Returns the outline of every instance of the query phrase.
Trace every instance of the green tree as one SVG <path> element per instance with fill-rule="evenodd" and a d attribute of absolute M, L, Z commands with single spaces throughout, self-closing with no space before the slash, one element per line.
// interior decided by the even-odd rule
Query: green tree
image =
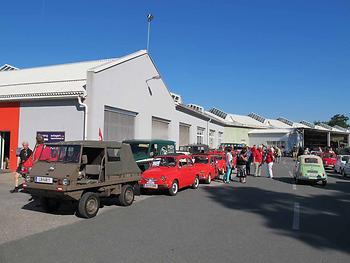
<path fill-rule="evenodd" d="M 333 126 L 337 125 L 341 127 L 346 128 L 350 127 L 348 124 L 349 117 L 346 116 L 342 114 L 337 114 L 332 117 L 331 117 L 330 121 L 326 122 L 327 125 Z"/>

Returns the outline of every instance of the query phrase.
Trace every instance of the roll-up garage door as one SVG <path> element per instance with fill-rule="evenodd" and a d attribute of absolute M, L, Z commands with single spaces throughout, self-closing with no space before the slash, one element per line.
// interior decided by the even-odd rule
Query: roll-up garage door
<path fill-rule="evenodd" d="M 168 120 L 163 119 L 155 117 L 152 117 L 152 139 L 168 139 L 168 128 L 170 121 Z"/>
<path fill-rule="evenodd" d="M 128 139 L 134 139 L 135 135 L 135 118 L 137 113 L 116 108 L 105 106 L 104 115 L 104 140 L 121 141 Z"/>
<path fill-rule="evenodd" d="M 190 125 L 185 124 L 181 123 L 179 125 L 179 145 L 182 146 L 190 144 Z"/>

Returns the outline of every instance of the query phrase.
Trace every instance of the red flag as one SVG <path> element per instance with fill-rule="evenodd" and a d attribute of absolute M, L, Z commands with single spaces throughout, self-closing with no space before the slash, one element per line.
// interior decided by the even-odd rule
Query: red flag
<path fill-rule="evenodd" d="M 101 129 L 99 127 L 99 140 L 102 141 L 103 139 L 103 137 Z"/>

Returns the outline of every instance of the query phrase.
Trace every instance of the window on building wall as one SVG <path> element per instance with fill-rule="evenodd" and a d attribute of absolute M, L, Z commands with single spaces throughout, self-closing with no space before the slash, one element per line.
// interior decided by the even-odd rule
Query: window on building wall
<path fill-rule="evenodd" d="M 203 144 L 204 142 L 204 136 L 205 128 L 199 127 L 197 127 L 197 144 Z"/>
<path fill-rule="evenodd" d="M 170 120 L 167 120 L 155 117 L 152 117 L 152 139 L 169 139 L 168 130 Z"/>
<path fill-rule="evenodd" d="M 190 125 L 182 123 L 180 123 L 179 126 L 179 145 L 181 146 L 188 145 L 190 142 Z"/>
<path fill-rule="evenodd" d="M 220 146 L 222 142 L 223 136 L 223 132 L 218 132 L 218 146 Z"/>
<path fill-rule="evenodd" d="M 135 118 L 137 113 L 129 111 L 108 106 L 105 106 L 104 113 L 104 130 L 103 139 L 105 140 L 118 141 L 122 141 L 126 139 L 134 139 L 135 135 Z"/>
<path fill-rule="evenodd" d="M 210 130 L 209 133 L 209 146 L 210 148 L 214 148 L 215 131 L 216 130 Z"/>

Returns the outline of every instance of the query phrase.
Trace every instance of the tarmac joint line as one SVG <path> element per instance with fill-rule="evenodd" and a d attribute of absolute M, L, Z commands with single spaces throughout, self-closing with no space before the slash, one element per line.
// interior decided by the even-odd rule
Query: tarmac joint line
<path fill-rule="evenodd" d="M 295 230 L 299 230 L 300 228 L 300 204 L 297 202 L 295 202 L 294 205 L 293 218 L 293 222 L 292 229 Z"/>

